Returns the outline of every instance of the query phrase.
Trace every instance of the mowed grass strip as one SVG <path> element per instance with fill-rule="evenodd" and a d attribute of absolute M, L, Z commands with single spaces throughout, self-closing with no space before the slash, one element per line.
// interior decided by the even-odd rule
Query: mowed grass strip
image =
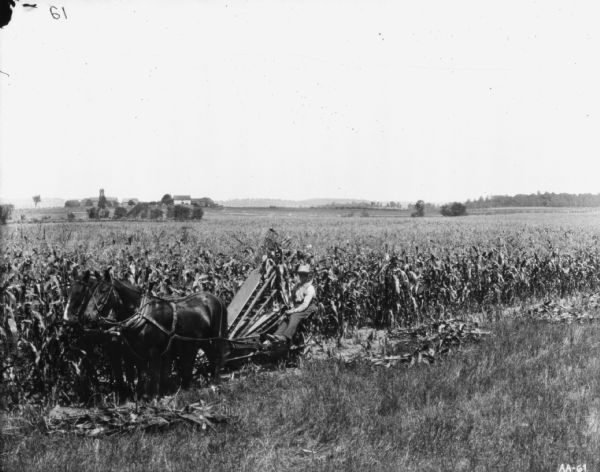
<path fill-rule="evenodd" d="M 558 470 L 561 464 L 586 464 L 587 470 L 600 469 L 600 324 L 556 325 L 503 321 L 492 326 L 493 334 L 481 343 L 464 347 L 432 366 L 395 367 L 388 369 L 372 367 L 367 361 L 347 365 L 339 361 L 305 361 L 299 370 L 251 374 L 242 379 L 224 383 L 219 393 L 185 392 L 177 401 L 217 400 L 233 420 L 213 431 L 197 431 L 185 426 L 160 433 L 142 433 L 99 439 L 45 435 L 32 429 L 25 437 L 4 436 L 2 444 L 2 470 L 96 470 L 100 471 L 195 470 L 466 470 Z"/>

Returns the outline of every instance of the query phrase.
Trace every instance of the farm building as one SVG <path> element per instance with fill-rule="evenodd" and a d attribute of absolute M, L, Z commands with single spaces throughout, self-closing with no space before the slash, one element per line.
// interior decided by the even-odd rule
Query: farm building
<path fill-rule="evenodd" d="M 192 198 L 191 200 L 191 204 L 196 206 L 203 207 L 211 208 L 216 206 L 216 204 L 212 199 L 207 197 L 202 197 L 204 198 Z"/>
<path fill-rule="evenodd" d="M 138 198 L 128 197 L 129 198 L 124 198 L 120 201 L 122 201 L 124 205 L 129 204 L 130 206 L 134 206 L 140 202 Z M 130 203 L 131 202 L 133 203 Z"/>
<path fill-rule="evenodd" d="M 86 198 L 82 199 L 82 202 L 84 206 L 96 206 L 98 205 L 99 197 L 89 197 L 91 198 Z M 119 199 L 115 197 L 106 197 L 106 203 L 108 208 L 120 206 L 119 205 Z"/>
<path fill-rule="evenodd" d="M 181 204 L 186 205 L 190 205 L 192 204 L 192 200 L 190 195 L 175 195 L 173 196 L 174 204 L 178 205 Z"/>

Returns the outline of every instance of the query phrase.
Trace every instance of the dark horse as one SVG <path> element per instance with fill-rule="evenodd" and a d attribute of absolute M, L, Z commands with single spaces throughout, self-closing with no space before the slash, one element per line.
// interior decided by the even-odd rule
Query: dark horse
<path fill-rule="evenodd" d="M 68 301 L 63 316 L 65 320 L 75 320 L 86 326 L 100 324 L 103 319 L 110 319 L 117 321 L 124 320 L 134 315 L 141 302 L 142 290 L 129 282 L 112 279 L 110 272 L 106 271 L 103 279 L 99 273 L 92 274 L 87 270 L 80 278 L 74 270 Z M 124 344 L 118 333 L 107 331 L 105 335 L 91 340 L 101 344 L 109 360 L 115 386 L 120 396 L 127 397 L 131 392 L 129 385 L 133 385 L 135 377 L 135 368 L 134 355 Z M 108 306 L 104 307 L 98 306 L 98 298 L 94 296 L 97 289 L 101 289 L 108 284 L 113 285 L 119 294 L 119 305 L 115 311 L 109 313 Z M 95 313 L 90 314 L 92 306 L 96 308 Z"/>
<path fill-rule="evenodd" d="M 129 353 L 133 355 L 140 379 L 138 379 L 138 394 L 147 393 L 150 397 L 156 394 L 159 386 L 165 387 L 174 357 L 178 358 L 183 388 L 188 388 L 191 382 L 194 363 L 197 353 L 200 348 L 204 351 L 216 374 L 222 366 L 228 352 L 229 344 L 225 338 L 227 330 L 227 310 L 219 298 L 207 293 L 198 293 L 176 299 L 164 299 L 152 296 L 141 297 L 141 292 L 129 284 L 114 279 L 110 276 L 110 272 L 106 270 L 104 278 L 95 277 L 96 281 L 93 285 L 88 285 L 88 297 L 82 297 L 80 316 L 84 321 L 100 321 L 117 326 Z M 149 378 L 145 389 L 141 380 L 144 376 Z"/>
<path fill-rule="evenodd" d="M 138 360 L 138 368 L 146 370 L 149 374 L 148 395 L 153 396 L 168 374 L 173 356 L 179 360 L 182 388 L 188 388 L 191 383 L 194 363 L 199 349 L 203 350 L 212 366 L 215 379 L 223 365 L 229 350 L 229 342 L 226 338 L 227 330 L 227 311 L 220 299 L 211 294 L 201 292 L 178 298 L 165 299 L 153 296 L 145 296 L 142 300 L 140 308 L 136 315 L 122 323 L 122 335 Z"/>

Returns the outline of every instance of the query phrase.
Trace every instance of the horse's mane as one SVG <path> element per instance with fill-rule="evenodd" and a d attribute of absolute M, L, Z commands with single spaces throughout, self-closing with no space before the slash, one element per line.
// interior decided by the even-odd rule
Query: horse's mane
<path fill-rule="evenodd" d="M 136 295 L 140 295 L 143 293 L 142 289 L 137 286 L 126 280 L 122 280 L 114 279 L 112 281 L 116 288 L 126 290 L 130 292 L 134 292 Z"/>

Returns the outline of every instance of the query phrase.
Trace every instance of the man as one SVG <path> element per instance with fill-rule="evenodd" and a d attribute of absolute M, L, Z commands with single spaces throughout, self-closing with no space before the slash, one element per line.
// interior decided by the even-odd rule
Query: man
<path fill-rule="evenodd" d="M 267 335 L 268 340 L 263 343 L 264 347 L 269 347 L 273 341 L 284 342 L 290 343 L 300 323 L 317 311 L 316 292 L 310 277 L 311 270 L 309 265 L 303 264 L 298 267 L 297 271 L 299 282 L 294 288 L 292 293 L 293 301 L 295 306 L 285 312 L 286 317 L 281 323 L 276 331 L 273 335 Z"/>

